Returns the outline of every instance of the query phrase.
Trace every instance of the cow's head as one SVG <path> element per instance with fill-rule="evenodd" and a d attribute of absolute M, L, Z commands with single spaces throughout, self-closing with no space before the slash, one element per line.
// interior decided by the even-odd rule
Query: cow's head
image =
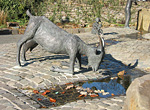
<path fill-rule="evenodd" d="M 97 48 L 93 48 L 89 49 L 88 56 L 88 66 L 92 67 L 93 72 L 94 71 L 97 71 L 99 66 L 103 59 L 105 53 L 104 48 L 104 41 L 99 35 L 100 40 L 100 44 Z"/>

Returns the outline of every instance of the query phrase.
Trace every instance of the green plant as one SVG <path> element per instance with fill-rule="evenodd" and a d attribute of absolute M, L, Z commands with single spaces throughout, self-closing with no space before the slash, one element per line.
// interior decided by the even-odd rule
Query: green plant
<path fill-rule="evenodd" d="M 115 16 L 123 10 L 124 10 L 125 5 L 126 1 L 124 0 L 0 0 L 0 5 L 1 9 L 7 12 L 7 19 L 5 20 L 10 21 L 17 22 L 22 25 L 26 25 L 26 23 L 28 20 L 28 18 L 26 14 L 26 10 L 29 9 L 32 14 L 35 15 L 41 16 L 42 15 L 46 15 L 52 22 L 56 23 L 61 21 L 62 17 L 64 17 L 69 18 L 70 22 L 74 22 L 76 24 L 80 24 L 82 20 L 84 24 L 85 23 L 90 23 L 92 24 L 94 22 L 95 18 L 100 17 L 102 21 L 106 21 L 110 23 L 119 23 L 123 24 L 125 22 L 122 20 L 118 20 L 121 19 Z M 135 13 L 136 10 L 133 10 L 132 13 Z M 0 18 L 1 19 L 1 15 Z"/>
<path fill-rule="evenodd" d="M 6 25 L 0 25 L 0 30 L 2 28 L 6 28 L 8 26 Z"/>
<path fill-rule="evenodd" d="M 40 8 L 43 1 L 44 0 L 0 0 L 0 6 L 2 10 L 6 10 L 8 15 L 8 20 L 13 19 L 21 19 L 25 21 L 26 21 L 28 17 L 26 15 L 26 10 L 29 9 L 30 9 L 31 12 L 35 14 L 41 14 L 41 8 Z"/>

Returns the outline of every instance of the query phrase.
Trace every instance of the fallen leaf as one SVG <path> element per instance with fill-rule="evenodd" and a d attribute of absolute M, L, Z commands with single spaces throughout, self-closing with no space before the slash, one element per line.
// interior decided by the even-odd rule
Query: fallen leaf
<path fill-rule="evenodd" d="M 37 100 L 39 101 L 43 99 L 39 98 Z"/>
<path fill-rule="evenodd" d="M 97 97 L 99 95 L 95 94 L 91 94 L 93 95 L 90 95 L 90 97 Z"/>
<path fill-rule="evenodd" d="M 114 96 L 113 92 L 111 95 Z"/>
<path fill-rule="evenodd" d="M 44 95 L 43 96 L 47 93 L 44 92 L 40 95 Z"/>
<path fill-rule="evenodd" d="M 56 102 L 56 99 L 50 98 L 49 97 L 51 103 L 52 102 Z"/>
<path fill-rule="evenodd" d="M 46 90 L 46 91 L 41 94 L 44 95 L 45 95 L 50 92 L 50 90 Z"/>
<path fill-rule="evenodd" d="M 124 74 L 126 73 L 124 69 L 123 71 L 121 71 L 118 73 L 117 74 L 119 78 L 123 79 Z"/>
<path fill-rule="evenodd" d="M 60 92 L 63 94 L 66 92 L 64 91 L 65 92 Z"/>
<path fill-rule="evenodd" d="M 86 97 L 86 95 L 82 94 L 77 97 Z"/>
<path fill-rule="evenodd" d="M 38 94 L 40 92 L 37 90 L 33 90 L 33 93 Z"/>
<path fill-rule="evenodd" d="M 44 106 L 40 107 L 43 108 L 47 108 Z"/>
<path fill-rule="evenodd" d="M 69 85 L 74 83 L 70 82 L 68 83 L 67 83 L 64 85 Z"/>
<path fill-rule="evenodd" d="M 110 45 L 110 43 L 105 43 L 105 45 Z"/>
<path fill-rule="evenodd" d="M 52 90 L 56 90 L 56 88 L 51 88 Z"/>
<path fill-rule="evenodd" d="M 49 90 L 44 91 L 47 93 L 52 92 Z"/>
<path fill-rule="evenodd" d="M 72 83 L 70 86 L 69 84 L 66 88 L 66 90 L 74 87 L 74 85 Z"/>

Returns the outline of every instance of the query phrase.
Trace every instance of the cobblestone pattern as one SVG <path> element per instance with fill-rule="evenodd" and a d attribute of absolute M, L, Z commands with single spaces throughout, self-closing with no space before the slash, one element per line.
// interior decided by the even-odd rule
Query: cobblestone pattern
<path fill-rule="evenodd" d="M 83 80 L 94 79 L 106 77 L 107 76 L 102 75 L 101 72 L 97 72 L 87 71 L 87 67 L 85 64 L 87 63 L 87 59 L 83 57 L 83 65 L 82 65 L 85 69 L 82 71 L 76 73 L 78 74 L 72 75 L 65 73 L 61 73 L 53 72 L 49 70 L 52 65 L 56 65 L 60 66 L 60 62 L 63 61 L 68 61 L 68 57 L 64 55 L 54 55 L 49 53 L 44 50 L 39 46 L 32 52 L 27 52 L 27 59 L 29 60 L 24 67 L 20 67 L 16 66 L 16 51 L 17 51 L 15 43 L 11 43 L 9 44 L 0 44 L 0 100 L 0 104 L 1 110 L 9 109 L 14 110 L 18 109 L 21 110 L 30 110 L 37 109 L 40 105 L 38 104 L 27 96 L 29 91 L 25 91 L 26 88 L 45 89 L 59 84 L 60 85 L 70 82 L 73 82 Z M 106 99 L 101 99 L 87 100 L 84 102 L 81 100 L 74 102 L 69 103 L 60 107 L 53 108 L 51 109 L 58 110 L 58 109 L 65 110 L 79 110 L 96 110 L 94 109 L 103 110 L 118 110 L 122 109 L 123 103 L 125 96 L 119 96 L 121 97 L 117 97 Z M 134 40 L 136 41 L 131 41 L 125 42 L 125 41 L 112 46 L 106 47 L 107 51 L 107 53 L 112 54 L 115 59 L 118 59 L 122 61 L 126 58 L 127 58 L 126 55 L 134 56 L 134 52 L 139 51 L 136 48 L 142 49 L 139 53 L 142 52 L 146 52 L 143 49 L 148 47 L 137 46 L 142 44 L 145 46 L 150 44 L 149 41 L 144 41 L 148 43 L 142 43 L 142 41 Z M 122 34 L 127 34 L 131 33 L 131 30 L 118 29 L 114 28 L 108 28 L 110 29 L 105 29 L 104 32 L 105 33 L 104 37 L 106 41 L 117 37 L 117 35 Z M 95 45 L 98 41 L 97 35 L 93 35 L 89 33 L 78 34 L 86 43 L 90 43 L 91 45 Z M 116 63 L 110 63 L 110 61 L 106 61 L 106 62 L 102 64 L 103 71 L 111 71 L 111 69 L 115 69 L 118 67 Z M 122 49 L 126 50 L 124 49 L 128 48 L 129 46 L 130 52 L 126 52 L 127 54 L 123 51 L 120 50 Z M 141 53 L 141 56 L 146 54 L 147 55 L 147 59 L 149 58 L 148 53 L 144 53 L 144 54 Z M 135 48 L 133 47 L 134 44 L 137 45 Z M 126 68 L 123 65 L 122 69 Z M 125 47 L 124 46 L 124 45 L 129 45 Z M 134 51 L 131 48 L 130 50 L 131 46 L 134 50 Z M 131 58 L 130 60 L 127 60 L 130 62 Z M 133 58 L 132 61 L 134 57 L 130 57 Z M 120 56 L 122 55 L 123 57 Z M 122 58 L 125 57 L 124 59 Z"/>
<path fill-rule="evenodd" d="M 121 97 L 117 97 L 105 99 L 94 99 L 92 100 L 88 99 L 84 101 L 85 100 L 79 100 L 76 102 L 72 102 L 67 104 L 60 107 L 57 107 L 53 109 L 56 110 L 61 110 L 59 109 L 64 110 L 122 110 L 123 108 L 123 106 L 125 98 L 124 96 L 119 96 Z"/>

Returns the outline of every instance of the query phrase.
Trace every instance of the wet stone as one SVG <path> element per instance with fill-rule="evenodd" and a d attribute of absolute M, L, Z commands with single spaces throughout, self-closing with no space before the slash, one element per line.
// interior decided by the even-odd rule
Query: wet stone
<path fill-rule="evenodd" d="M 33 94 L 32 97 L 35 101 L 38 101 L 38 103 L 45 107 L 48 107 L 53 105 L 53 103 L 52 103 L 45 97 L 38 94 Z"/>
<path fill-rule="evenodd" d="M 27 99 L 29 100 L 26 100 L 26 102 L 32 105 L 37 104 L 37 102 L 31 99 Z"/>
<path fill-rule="evenodd" d="M 34 106 L 36 108 L 40 108 L 42 106 L 39 104 L 35 104 L 31 105 Z"/>
<path fill-rule="evenodd" d="M 21 97 L 26 96 L 24 94 L 20 93 L 14 93 L 17 97 Z"/>

